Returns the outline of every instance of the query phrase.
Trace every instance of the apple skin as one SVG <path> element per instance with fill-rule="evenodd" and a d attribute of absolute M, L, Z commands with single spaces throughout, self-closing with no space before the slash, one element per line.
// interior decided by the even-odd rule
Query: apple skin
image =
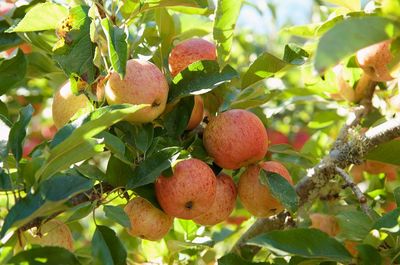
<path fill-rule="evenodd" d="M 192 130 L 198 126 L 201 122 L 203 119 L 204 107 L 204 103 L 202 97 L 198 95 L 195 95 L 194 98 L 194 105 L 188 124 L 186 130 Z"/>
<path fill-rule="evenodd" d="M 198 38 L 193 38 L 182 42 L 175 46 L 172 50 L 169 57 L 169 63 L 171 74 L 173 77 L 186 68 L 191 64 L 197 61 L 204 60 L 216 60 L 216 48 L 214 44 L 208 41 Z"/>
<path fill-rule="evenodd" d="M 287 136 L 284 134 L 280 132 L 273 129 L 267 129 L 267 132 L 269 141 L 269 145 L 287 144 L 289 144 L 289 140 Z"/>
<path fill-rule="evenodd" d="M 23 149 L 23 153 L 22 157 L 27 158 L 28 158 L 28 156 L 33 150 L 33 149 L 43 141 L 44 140 L 38 137 L 32 137 L 32 136 L 28 138 L 24 144 Z"/>
<path fill-rule="evenodd" d="M 261 184 L 259 180 L 259 176 L 261 168 L 267 171 L 277 173 L 284 177 L 291 184 L 293 184 L 291 176 L 285 167 L 277 161 L 268 161 L 266 162 L 262 162 L 258 164 L 251 165 L 244 171 L 240 177 L 238 185 L 238 195 L 245 209 L 246 209 L 253 215 L 257 217 L 268 217 L 276 214 L 284 210 L 283 206 L 278 200 L 274 198 L 267 186 Z"/>
<path fill-rule="evenodd" d="M 340 231 L 340 230 L 339 226 L 335 217 L 331 215 L 316 213 L 314 213 L 309 216 L 312 223 L 310 227 L 318 229 L 324 232 L 333 237 L 337 235 Z"/>
<path fill-rule="evenodd" d="M 208 153 L 214 160 L 217 165 L 226 169 L 236 169 L 256 162 L 264 158 L 267 152 L 268 146 L 268 137 L 266 129 L 260 119 L 254 114 L 248 111 L 239 109 L 233 109 L 222 113 L 215 117 L 212 117 L 204 131 L 203 138 L 204 147 Z"/>
<path fill-rule="evenodd" d="M 70 83 L 68 82 L 58 90 L 54 96 L 52 106 L 52 115 L 55 126 L 59 129 L 68 123 L 73 116 L 79 111 L 85 112 L 89 112 L 93 109 L 91 104 L 87 97 L 82 94 L 75 96 L 72 92 L 70 88 Z"/>
<path fill-rule="evenodd" d="M 299 151 L 303 148 L 304 144 L 308 141 L 310 137 L 308 133 L 302 130 L 298 131 L 300 132 L 297 132 L 293 140 L 293 145 L 292 143 L 293 148 L 297 151 Z"/>
<path fill-rule="evenodd" d="M 201 215 L 208 211 L 213 203 L 216 196 L 217 179 L 213 171 L 207 164 L 200 160 L 192 158 L 178 162 L 173 169 L 173 175 L 169 177 L 161 176 L 155 181 L 155 188 L 156 196 L 163 210 L 169 215 L 183 219 L 192 219 Z"/>
<path fill-rule="evenodd" d="M 371 80 L 379 82 L 384 82 L 394 80 L 390 73 L 388 66 L 393 57 L 390 51 L 391 40 L 387 40 L 382 42 L 369 46 L 360 50 L 356 54 L 356 60 L 358 64 L 371 79 Z"/>
<path fill-rule="evenodd" d="M 214 225 L 219 223 L 227 219 L 235 208 L 235 204 L 237 195 L 237 192 L 235 184 L 231 176 L 222 173 L 217 176 L 216 198 L 213 203 L 210 207 L 207 212 L 193 219 L 193 221 L 199 224 L 204 225 Z"/>
<path fill-rule="evenodd" d="M 174 218 L 166 214 L 162 211 L 154 206 L 149 202 L 145 199 L 141 197 L 136 197 L 130 201 L 124 208 L 124 210 L 129 217 L 131 226 L 127 231 L 132 236 L 154 241 L 162 239 L 166 235 L 170 229 L 173 223 Z"/>
<path fill-rule="evenodd" d="M 40 245 L 45 246 L 56 246 L 65 248 L 71 252 L 74 250 L 72 233 L 67 225 L 60 221 L 53 219 L 41 225 L 38 231 L 41 235 L 32 236 L 27 239 L 28 243 Z"/>
<path fill-rule="evenodd" d="M 167 81 L 162 72 L 153 64 L 147 61 L 136 59 L 132 59 L 127 61 L 125 78 L 121 80 L 119 74 L 115 72 L 112 73 L 105 88 L 105 97 L 109 105 L 127 103 L 136 105 L 141 104 L 150 104 L 151 106 L 146 107 L 134 113 L 127 116 L 125 120 L 135 123 L 144 123 L 151 122 L 155 119 L 165 110 L 169 89 Z"/>

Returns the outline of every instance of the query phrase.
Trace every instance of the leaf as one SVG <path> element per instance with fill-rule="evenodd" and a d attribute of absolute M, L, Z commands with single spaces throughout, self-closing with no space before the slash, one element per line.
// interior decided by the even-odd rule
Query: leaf
<path fill-rule="evenodd" d="M 66 29 L 61 35 L 66 36 L 59 40 L 55 47 L 53 48 L 54 52 L 54 58 L 66 74 L 68 76 L 78 76 L 90 84 L 95 80 L 96 68 L 93 62 L 95 50 L 95 45 L 91 42 L 90 35 L 90 25 L 91 21 L 88 16 L 89 6 L 76 6 L 70 9 L 68 19 L 68 30 Z"/>
<path fill-rule="evenodd" d="M 266 265 L 270 263 L 262 262 L 252 262 L 245 260 L 241 257 L 236 254 L 232 253 L 230 253 L 218 259 L 218 265 Z"/>
<path fill-rule="evenodd" d="M 372 229 L 376 229 L 386 231 L 393 233 L 396 233 L 400 231 L 400 228 L 398 220 L 400 215 L 400 208 L 397 208 L 387 213 L 377 220 Z"/>
<path fill-rule="evenodd" d="M 72 212 L 72 215 L 69 216 L 66 222 L 69 223 L 82 219 L 92 213 L 93 211 L 97 206 L 97 202 L 95 201 L 93 202 L 88 202 L 80 204 L 75 207 L 71 208 L 69 212 Z"/>
<path fill-rule="evenodd" d="M 373 224 L 370 218 L 364 213 L 360 211 L 352 210 L 342 211 L 336 215 L 340 229 L 340 236 L 342 236 L 349 240 L 359 241 L 364 239 L 369 233 L 371 229 Z M 358 229 L 354 229 L 355 226 Z"/>
<path fill-rule="evenodd" d="M 12 185 L 11 178 L 1 167 L 0 170 L 0 191 L 11 191 L 12 189 Z"/>
<path fill-rule="evenodd" d="M 356 247 L 358 251 L 357 259 L 358 258 L 359 259 L 358 264 L 367 265 L 380 265 L 382 261 L 381 256 L 378 250 L 372 246 L 370 245 L 365 244 L 361 244 Z"/>
<path fill-rule="evenodd" d="M 220 85 L 230 81 L 237 76 L 237 72 L 228 64 L 220 73 L 218 63 L 215 61 L 199 61 L 189 65 L 186 69 L 181 72 L 173 79 L 173 82 L 170 86 L 168 101 L 170 102 L 176 99 L 191 95 L 192 94 L 203 94 L 208 92 Z"/>
<path fill-rule="evenodd" d="M 20 252 L 10 259 L 6 264 L 12 264 L 19 265 L 23 264 L 36 265 L 45 265 L 43 264 L 52 265 L 56 264 L 63 265 L 80 265 L 80 263 L 75 255 L 64 248 L 60 247 L 51 246 L 42 247 L 34 248 L 24 251 Z"/>
<path fill-rule="evenodd" d="M 273 196 L 280 202 L 288 209 L 292 212 L 296 212 L 298 205 L 298 199 L 297 194 L 293 187 L 285 178 L 280 175 L 276 173 L 267 171 L 262 169 L 259 177 L 261 184 L 267 186 Z"/>
<path fill-rule="evenodd" d="M 147 158 L 143 161 L 135 168 L 133 177 L 129 179 L 127 187 L 130 189 L 132 189 L 152 183 L 160 176 L 163 171 L 170 167 L 172 162 L 176 159 L 179 153 L 180 149 L 179 147 L 168 147 L 161 150 L 153 154 Z"/>
<path fill-rule="evenodd" d="M 353 11 L 360 10 L 361 7 L 360 2 L 362 1 L 358 0 L 325 0 L 323 1 L 327 2 L 341 6 L 348 8 L 348 9 Z"/>
<path fill-rule="evenodd" d="M 104 207 L 103 207 L 106 217 L 118 223 L 124 227 L 129 228 L 131 227 L 131 224 L 128 216 L 125 212 L 123 208 L 118 206 L 104 205 Z"/>
<path fill-rule="evenodd" d="M 124 30 L 115 26 L 106 18 L 101 21 L 102 27 L 107 39 L 109 56 L 112 65 L 115 71 L 118 72 L 122 80 L 124 78 L 126 70 L 126 65 L 128 57 L 128 53 L 127 36 L 124 31 Z"/>
<path fill-rule="evenodd" d="M 233 39 L 235 26 L 240 12 L 241 7 L 243 0 L 218 0 L 217 8 L 215 18 L 213 30 L 213 37 L 216 42 L 217 50 L 217 55 L 219 64 L 221 68 L 226 65 L 230 55 Z"/>
<path fill-rule="evenodd" d="M 18 23 L 16 27 L 12 28 L 12 32 L 24 32 L 39 31 L 56 29 L 60 25 L 63 20 L 67 18 L 68 14 L 68 9 L 61 5 L 49 2 L 34 5 L 26 14 L 22 20 Z"/>
<path fill-rule="evenodd" d="M 397 26 L 394 25 L 392 21 L 382 17 L 374 16 L 367 16 L 363 17 L 353 17 L 338 23 L 320 38 L 316 52 L 315 59 L 315 69 L 322 74 L 326 69 L 335 65 L 342 59 L 354 53 L 360 49 L 373 44 L 383 41 L 392 37 L 394 30 L 397 30 Z"/>
<path fill-rule="evenodd" d="M 21 109 L 18 121 L 12 126 L 9 135 L 8 145 L 15 158 L 17 162 L 22 158 L 23 148 L 22 149 L 22 144 L 26 136 L 26 130 L 29 123 L 32 117 L 34 110 L 31 104 Z"/>
<path fill-rule="evenodd" d="M 136 125 L 135 126 L 135 130 L 134 128 L 132 136 L 133 138 L 135 147 L 141 151 L 145 153 L 150 147 L 152 143 L 154 135 L 154 128 L 152 124 L 150 123 L 146 123 L 148 124 Z"/>
<path fill-rule="evenodd" d="M 0 51 L 3 51 L 13 47 L 15 47 L 24 42 L 22 40 L 16 33 L 6 33 L 5 31 L 10 27 L 8 23 L 4 20 L 2 21 L 0 21 Z"/>
<path fill-rule="evenodd" d="M 242 78 L 242 89 L 247 87 L 263 79 L 270 77 L 274 74 L 278 72 L 288 65 L 288 63 L 276 57 L 269 53 L 265 52 L 256 59 L 251 65 L 247 71 Z"/>
<path fill-rule="evenodd" d="M 18 50 L 17 54 L 13 58 L 6 60 L 0 60 L 0 96 L 2 95 L 19 83 L 25 77 L 27 69 L 27 61 L 25 56 L 21 50 Z"/>
<path fill-rule="evenodd" d="M 97 226 L 92 240 L 92 255 L 94 259 L 94 263 L 101 265 L 123 265 L 127 264 L 127 254 L 126 250 L 124 246 L 113 230 L 105 226 Z"/>
<path fill-rule="evenodd" d="M 343 245 L 322 231 L 315 229 L 297 228 L 281 231 L 272 231 L 249 240 L 248 244 L 266 248 L 279 254 L 280 255 L 294 255 L 312 259 L 319 259 L 336 261 L 345 263 L 351 261 L 352 257 Z"/>
<path fill-rule="evenodd" d="M 285 47 L 284 53 L 283 60 L 284 61 L 293 65 L 301 65 L 305 63 L 307 58 L 309 57 L 309 54 L 304 50 L 295 44 L 286 44 Z"/>
<path fill-rule="evenodd" d="M 397 206 L 399 207 L 400 203 L 400 187 L 396 187 L 393 192 L 393 193 L 395 200 Z"/>
<path fill-rule="evenodd" d="M 392 141 L 381 144 L 376 148 L 371 151 L 367 154 L 366 158 L 370 160 L 374 160 L 395 165 L 400 165 L 400 141 L 398 140 L 392 140 Z"/>
<path fill-rule="evenodd" d="M 91 138 L 108 128 L 112 125 L 123 119 L 127 115 L 135 112 L 146 106 L 144 105 L 135 106 L 127 104 L 120 105 L 113 105 L 98 109 L 86 116 L 82 117 L 70 124 L 64 127 L 55 135 L 54 140 L 58 143 L 52 146 L 47 161 L 36 174 L 36 179 L 45 179 L 55 173 L 62 168 L 71 165 L 69 161 L 66 161 L 66 155 L 69 154 L 69 158 L 77 162 L 75 157 L 70 154 L 79 155 L 81 151 L 80 150 L 95 153 L 99 152 L 100 146 L 96 145 L 97 141 Z M 66 139 L 61 141 L 59 138 Z M 83 157 L 83 152 L 80 157 Z"/>
<path fill-rule="evenodd" d="M 104 180 L 112 185 L 116 187 L 123 186 L 124 186 L 128 183 L 129 179 L 133 174 L 133 170 L 131 166 L 125 163 L 116 157 L 112 155 L 109 160 L 107 166 L 106 174 Z"/>
<path fill-rule="evenodd" d="M 108 132 L 104 131 L 100 133 L 95 137 L 97 138 L 104 139 L 104 143 L 109 150 L 121 160 L 125 160 L 124 155 L 125 157 L 125 145 L 123 141 L 121 139 L 114 135 Z"/>
<path fill-rule="evenodd" d="M 173 110 L 166 114 L 163 119 L 164 121 L 164 126 L 168 133 L 172 137 L 179 137 L 186 129 L 189 122 L 194 105 L 194 96 L 190 97 L 186 97 L 182 99 L 178 102 L 176 106 L 174 106 Z"/>
<path fill-rule="evenodd" d="M 93 186 L 93 181 L 78 175 L 58 174 L 41 183 L 36 193 L 28 193 L 26 197 L 16 202 L 10 210 L 5 218 L 0 234 L 1 239 L 11 227 L 17 227 L 25 224 L 37 217 L 42 216 L 46 216 L 68 207 L 63 204 L 75 195 L 84 191 L 90 190 Z"/>

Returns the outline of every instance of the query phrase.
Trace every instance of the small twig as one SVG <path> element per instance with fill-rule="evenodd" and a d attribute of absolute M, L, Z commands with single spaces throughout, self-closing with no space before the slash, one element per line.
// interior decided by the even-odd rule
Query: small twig
<path fill-rule="evenodd" d="M 348 116 L 345 124 L 341 129 L 339 134 L 334 144 L 333 143 L 333 148 L 336 148 L 346 142 L 349 134 L 350 130 L 359 124 L 366 111 L 365 107 L 363 106 L 357 106 L 350 112 Z"/>
<path fill-rule="evenodd" d="M 351 177 L 346 172 L 346 171 L 338 167 L 335 167 L 336 170 L 339 175 L 343 178 L 346 183 L 347 186 L 350 187 L 357 198 L 364 213 L 371 217 L 371 210 L 367 203 L 367 199 L 360 189 L 359 188 L 353 181 Z"/>

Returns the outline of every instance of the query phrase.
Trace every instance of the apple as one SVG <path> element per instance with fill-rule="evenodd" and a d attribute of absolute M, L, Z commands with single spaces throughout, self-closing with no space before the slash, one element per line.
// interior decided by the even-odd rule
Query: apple
<path fill-rule="evenodd" d="M 203 214 L 193 219 L 193 221 L 199 224 L 204 225 L 214 225 L 223 221 L 227 219 L 235 208 L 235 204 L 236 200 L 237 192 L 235 184 L 231 176 L 221 173 L 217 177 L 216 196 L 214 201 L 207 211 Z"/>
<path fill-rule="evenodd" d="M 155 207 L 149 202 L 145 199 L 141 197 L 135 197 L 134 199 L 130 200 L 124 208 L 124 210 L 129 217 L 131 226 L 128 230 L 128 232 L 131 236 L 138 237 L 149 240 L 160 240 L 167 234 L 171 227 L 173 222 L 173 217 L 166 214 L 161 210 Z"/>
<path fill-rule="evenodd" d="M 186 68 L 191 64 L 197 61 L 204 60 L 216 60 L 216 48 L 214 44 L 208 41 L 198 38 L 193 38 L 182 42 L 175 46 L 172 50 L 169 57 L 169 63 L 171 74 L 173 77 Z"/>
<path fill-rule="evenodd" d="M 10 11 L 14 6 L 14 4 L 13 3 L 5 2 L 0 2 L 0 16 L 3 16 L 10 12 Z"/>
<path fill-rule="evenodd" d="M 54 96 L 52 106 L 52 115 L 54 123 L 57 128 L 58 129 L 62 127 L 68 123 L 73 116 L 79 112 L 84 113 L 90 112 L 93 108 L 90 102 L 86 96 L 82 94 L 77 96 L 72 93 L 69 82 L 68 82 L 58 90 Z"/>
<path fill-rule="evenodd" d="M 380 82 L 384 82 L 393 80 L 388 65 L 393 58 L 390 49 L 391 44 L 391 40 L 388 40 L 372 45 L 357 51 L 356 55 L 356 59 L 358 64 L 369 77 L 374 81 Z"/>
<path fill-rule="evenodd" d="M 312 223 L 310 227 L 318 229 L 324 232 L 333 237 L 337 235 L 340 231 L 338 223 L 335 217 L 335 216 L 324 214 L 318 213 L 314 213 L 309 216 Z"/>
<path fill-rule="evenodd" d="M 128 121 L 135 123 L 144 123 L 151 122 L 159 116 L 165 110 L 169 89 L 167 81 L 162 72 L 152 63 L 144 60 L 136 59 L 132 59 L 127 61 L 126 70 L 126 74 L 123 80 L 121 79 L 118 73 L 114 72 L 111 75 L 105 87 L 105 97 L 109 105 L 127 103 L 136 105 L 143 104 L 148 104 L 151 105 L 131 114 L 124 118 Z"/>
<path fill-rule="evenodd" d="M 204 106 L 203 100 L 201 96 L 199 95 L 195 95 L 194 98 L 194 105 L 188 124 L 186 129 L 188 130 L 192 130 L 198 126 L 201 122 L 203 120 Z"/>
<path fill-rule="evenodd" d="M 30 231 L 33 237 L 28 237 L 27 242 L 33 244 L 45 246 L 56 246 L 65 248 L 70 251 L 74 250 L 72 233 L 67 225 L 60 221 L 53 219 L 43 224 L 35 231 Z"/>
<path fill-rule="evenodd" d="M 299 151 L 303 148 L 304 144 L 308 141 L 310 137 L 308 133 L 306 131 L 302 130 L 301 130 L 295 134 L 292 145 L 295 150 Z"/>
<path fill-rule="evenodd" d="M 216 196 L 217 179 L 213 171 L 207 164 L 200 160 L 192 158 L 178 162 L 173 168 L 173 176 L 160 176 L 155 183 L 155 188 L 156 196 L 163 210 L 169 215 L 184 219 L 192 219 L 201 215 L 208 211 L 213 203 Z"/>
<path fill-rule="evenodd" d="M 377 174 L 384 173 L 386 177 L 389 181 L 393 181 L 396 180 L 397 176 L 397 169 L 395 166 L 381 162 L 372 160 L 367 160 L 365 163 L 365 171 L 372 174 Z"/>
<path fill-rule="evenodd" d="M 269 145 L 287 144 L 289 144 L 289 140 L 287 136 L 284 134 L 276 130 L 272 129 L 267 129 L 267 132 L 269 141 Z"/>
<path fill-rule="evenodd" d="M 271 193 L 268 187 L 262 184 L 259 179 L 260 172 L 261 168 L 267 171 L 276 173 L 284 177 L 291 184 L 293 184 L 292 179 L 288 171 L 281 163 L 274 161 L 268 161 L 266 162 L 262 162 L 258 164 L 251 165 L 244 171 L 240 177 L 238 185 L 238 195 L 245 209 L 246 209 L 253 215 L 257 217 L 267 217 L 278 213 L 285 209 L 283 206 Z"/>
<path fill-rule="evenodd" d="M 256 162 L 264 158 L 267 152 L 268 146 L 268 137 L 266 129 L 260 119 L 254 114 L 246 110 L 238 109 L 232 109 L 211 118 L 204 131 L 203 138 L 204 146 L 209 155 L 213 158 L 216 164 L 221 167 L 227 169 L 236 169 Z"/>
<path fill-rule="evenodd" d="M 25 142 L 23 148 L 23 153 L 22 157 L 27 158 L 30 153 L 32 152 L 34 148 L 42 142 L 42 139 L 38 137 L 29 137 Z"/>

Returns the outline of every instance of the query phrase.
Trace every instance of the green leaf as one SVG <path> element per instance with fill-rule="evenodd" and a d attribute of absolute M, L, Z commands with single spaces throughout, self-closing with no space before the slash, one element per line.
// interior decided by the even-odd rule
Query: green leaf
<path fill-rule="evenodd" d="M 104 207 L 103 207 L 106 217 L 118 223 L 124 227 L 129 228 L 131 227 L 131 224 L 128 216 L 125 212 L 123 208 L 118 206 L 104 205 Z"/>
<path fill-rule="evenodd" d="M 399 208 L 400 204 L 400 187 L 398 187 L 394 189 L 393 193 L 397 207 L 398 206 Z"/>
<path fill-rule="evenodd" d="M 88 202 L 80 204 L 75 207 L 71 208 L 67 213 L 68 215 L 68 212 L 72 212 L 72 213 L 68 218 L 66 222 L 69 223 L 82 219 L 92 213 L 93 211 L 97 206 L 97 201 L 93 201 L 95 202 Z"/>
<path fill-rule="evenodd" d="M 163 119 L 164 121 L 164 126 L 168 133 L 172 137 L 177 137 L 182 134 L 185 130 L 189 122 L 194 105 L 194 96 L 190 97 L 186 97 L 182 99 L 178 102 L 176 106 L 174 106 L 173 110 L 166 114 Z"/>
<path fill-rule="evenodd" d="M 160 60 L 163 60 L 164 58 L 169 52 L 171 48 L 172 42 L 173 44 L 173 39 L 176 33 L 175 30 L 175 24 L 173 16 L 169 14 L 168 10 L 164 8 L 160 8 L 156 10 L 155 11 L 155 20 L 157 24 L 158 29 L 160 38 L 161 38 L 161 49 L 158 50 Z M 163 63 L 165 62 L 161 62 L 161 66 Z"/>
<path fill-rule="evenodd" d="M 104 265 L 123 265 L 127 264 L 127 253 L 125 248 L 121 241 L 113 230 L 105 226 L 97 226 L 92 240 L 92 254 L 95 264 Z"/>
<path fill-rule="evenodd" d="M 91 42 L 90 35 L 90 26 L 91 20 L 88 15 L 89 7 L 87 6 L 75 6 L 69 10 L 69 20 L 68 31 L 62 33 L 66 36 L 60 39 L 54 48 L 54 58 L 63 70 L 68 76 L 78 76 L 90 84 L 95 80 L 96 68 L 93 62 L 95 50 L 95 45 Z"/>
<path fill-rule="evenodd" d="M 217 50 L 217 55 L 219 64 L 221 68 L 226 65 L 230 55 L 233 39 L 235 26 L 240 12 L 241 7 L 243 0 L 218 0 L 217 8 L 215 18 L 213 32 L 213 37 L 216 42 Z"/>
<path fill-rule="evenodd" d="M 31 104 L 21 109 L 18 121 L 12 126 L 9 135 L 8 145 L 16 160 L 16 161 L 20 161 L 21 160 L 23 151 L 22 144 L 26 136 L 26 130 L 29 123 L 32 117 L 34 110 Z"/>
<path fill-rule="evenodd" d="M 400 215 L 400 208 L 397 208 L 387 213 L 377 220 L 372 229 L 376 229 L 386 231 L 393 233 L 396 233 L 400 231 L 400 228 L 398 220 Z"/>
<path fill-rule="evenodd" d="M 295 44 L 286 44 L 285 47 L 284 53 L 283 60 L 284 61 L 293 65 L 301 65 L 305 63 L 307 58 L 309 57 L 309 54 L 304 50 Z"/>
<path fill-rule="evenodd" d="M 98 109 L 86 116 L 82 117 L 61 129 L 55 136 L 54 140 L 58 143 L 52 146 L 47 161 L 36 174 L 36 179 L 45 179 L 62 169 L 64 169 L 73 163 L 77 162 L 78 157 L 83 160 L 88 158 L 101 151 L 101 147 L 93 137 L 117 122 L 122 120 L 127 115 L 133 113 L 146 106 L 144 105 L 135 106 L 127 104 L 121 105 L 113 105 Z M 60 142 L 59 137 L 66 140 L 61 141 Z"/>
<path fill-rule="evenodd" d="M 0 233 L 0 238 L 2 238 L 11 227 L 17 227 L 25 224 L 37 217 L 42 216 L 47 216 L 60 210 L 69 208 L 64 203 L 75 195 L 84 191 L 86 191 L 93 187 L 93 181 L 78 175 L 58 174 L 47 180 L 42 182 L 35 194 L 30 193 L 24 198 L 16 202 L 14 206 L 11 208 L 6 217 Z"/>
<path fill-rule="evenodd" d="M 342 236 L 349 240 L 360 241 L 364 239 L 369 233 L 371 229 L 373 224 L 370 218 L 364 213 L 360 211 L 352 210 L 348 210 L 346 211 L 342 211 L 338 214 L 336 216 L 340 228 L 340 232 L 339 236 Z M 358 229 L 354 229 L 355 226 Z"/>
<path fill-rule="evenodd" d="M 52 265 L 56 264 L 63 265 L 80 265 L 80 263 L 75 255 L 64 248 L 51 246 L 42 247 L 34 248 L 21 252 L 17 254 L 8 261 L 7 264 L 11 264 L 20 265 L 24 264 L 35 265 L 45 265 L 43 264 Z"/>
<path fill-rule="evenodd" d="M 260 172 L 259 180 L 263 185 L 267 186 L 273 196 L 278 200 L 288 209 L 292 212 L 296 212 L 298 205 L 298 199 L 297 194 L 293 187 L 285 178 L 280 175 L 276 173 L 267 171 L 263 169 Z"/>
<path fill-rule="evenodd" d="M 133 171 L 132 167 L 128 164 L 125 163 L 119 159 L 115 156 L 112 155 L 109 160 L 107 166 L 106 174 L 104 180 L 116 187 L 123 186 L 125 186 L 128 182 L 129 178 L 133 175 Z"/>
<path fill-rule="evenodd" d="M 13 187 L 12 186 L 11 178 L 1 167 L 0 170 L 0 191 L 11 191 Z"/>
<path fill-rule="evenodd" d="M 103 131 L 96 136 L 96 138 L 105 140 L 104 141 L 104 143 L 109 150 L 117 157 L 122 160 L 126 160 L 124 156 L 125 156 L 125 145 L 123 141 L 121 139 L 114 135 L 108 132 L 104 131 Z"/>
<path fill-rule="evenodd" d="M 385 18 L 376 16 L 367 16 L 363 17 L 356 17 L 348 19 L 338 23 L 323 35 L 319 41 L 315 57 L 315 69 L 322 74 L 326 69 L 335 65 L 342 59 L 354 53 L 360 49 L 365 47 L 382 41 L 391 38 L 397 28 L 393 23 L 393 22 Z"/>
<path fill-rule="evenodd" d="M 366 158 L 372 160 L 374 160 L 395 165 L 400 165 L 400 141 L 398 140 L 392 140 L 392 141 L 385 143 L 381 144 L 376 148 L 367 154 Z"/>
<path fill-rule="evenodd" d="M 22 40 L 16 33 L 6 33 L 5 31 L 10 27 L 8 23 L 4 20 L 2 21 L 0 21 L 0 51 L 3 51 L 13 47 L 15 47 L 24 42 Z"/>
<path fill-rule="evenodd" d="M 297 228 L 281 231 L 272 231 L 249 240 L 248 244 L 266 248 L 277 253 L 279 255 L 294 255 L 312 259 L 318 259 L 336 261 L 345 263 L 351 261 L 352 257 L 343 245 L 322 231 L 315 229 Z"/>
<path fill-rule="evenodd" d="M 115 26 L 106 18 L 101 21 L 102 27 L 107 39 L 109 56 L 112 65 L 115 71 L 118 72 L 122 80 L 124 78 L 126 70 L 126 65 L 128 57 L 128 53 L 127 36 L 125 33 L 124 29 L 119 28 Z"/>
<path fill-rule="evenodd" d="M 67 18 L 68 14 L 68 9 L 61 5 L 49 2 L 45 2 L 47 3 L 38 4 L 32 7 L 27 13 L 22 20 L 18 23 L 16 27 L 11 30 L 14 32 L 26 32 L 37 31 L 50 30 L 55 29 L 60 26 L 62 21 Z"/>
<path fill-rule="evenodd" d="M 218 265 L 266 265 L 270 263 L 262 262 L 252 262 L 245 260 L 241 257 L 236 254 L 232 253 L 230 253 L 218 259 Z"/>
<path fill-rule="evenodd" d="M 0 95 L 2 95 L 19 83 L 25 77 L 27 69 L 27 61 L 25 56 L 21 50 L 18 50 L 17 55 L 10 59 L 6 60 L 0 60 Z"/>
<path fill-rule="evenodd" d="M 356 247 L 358 251 L 359 252 L 357 256 L 359 264 L 366 265 L 380 265 L 382 261 L 381 256 L 378 250 L 372 246 L 370 245 L 365 244 L 361 244 Z"/>
<path fill-rule="evenodd" d="M 153 154 L 147 158 L 143 161 L 135 168 L 133 177 L 129 179 L 128 185 L 127 185 L 129 189 L 132 189 L 152 183 L 160 176 L 162 172 L 170 167 L 172 162 L 176 159 L 179 153 L 180 149 L 179 147 L 168 147 L 170 148 L 165 148 Z"/>
<path fill-rule="evenodd" d="M 288 63 L 276 57 L 269 53 L 265 52 L 256 59 L 251 65 L 247 71 L 242 78 L 242 88 L 245 88 L 261 80 L 272 76 L 276 73 L 283 69 Z"/>
<path fill-rule="evenodd" d="M 227 82 L 231 81 L 233 78 L 237 77 L 237 73 L 232 67 L 228 65 L 221 71 L 219 71 L 219 67 L 217 61 L 199 61 L 189 65 L 186 69 L 181 72 L 173 79 L 173 82 L 170 86 L 168 101 L 170 102 L 176 99 L 191 95 L 192 94 L 203 94 L 208 92 L 220 85 Z"/>
<path fill-rule="evenodd" d="M 361 1 L 359 0 L 325 0 L 323 1 L 327 2 L 341 6 L 345 7 L 353 11 L 360 10 L 361 6 Z"/>

